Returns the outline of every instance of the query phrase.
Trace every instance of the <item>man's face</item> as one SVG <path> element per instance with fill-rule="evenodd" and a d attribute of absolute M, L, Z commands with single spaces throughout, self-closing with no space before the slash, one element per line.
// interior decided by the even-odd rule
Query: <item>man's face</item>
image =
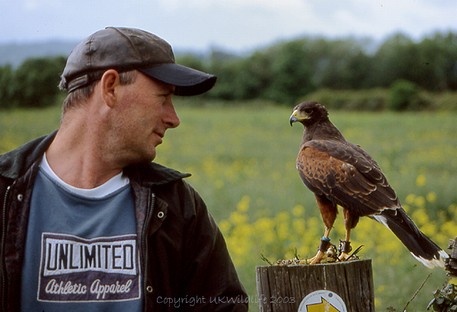
<path fill-rule="evenodd" d="M 156 147 L 161 143 L 167 129 L 177 127 L 180 122 L 173 105 L 172 101 L 172 97 L 174 90 L 173 86 L 151 79 L 144 75 L 138 72 L 137 80 L 132 84 L 121 86 L 119 100 L 119 106 L 116 111 L 113 135 L 117 146 L 113 146 L 113 150 L 117 151 L 121 160 L 127 164 L 153 160 L 156 155 Z"/>

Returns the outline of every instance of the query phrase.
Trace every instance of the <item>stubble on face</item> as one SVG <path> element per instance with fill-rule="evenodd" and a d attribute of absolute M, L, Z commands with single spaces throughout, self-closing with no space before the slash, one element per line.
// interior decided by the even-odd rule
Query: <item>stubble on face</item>
<path fill-rule="evenodd" d="M 113 131 L 110 132 L 110 149 L 114 152 L 113 156 L 117 158 L 122 162 L 124 166 L 134 163 L 143 162 L 149 162 L 156 158 L 156 147 L 161 144 L 164 136 L 167 129 L 175 127 L 179 124 L 179 120 L 176 115 L 171 100 L 173 92 L 173 87 L 169 85 L 152 80 L 141 74 L 139 74 L 136 82 L 131 85 L 125 86 L 112 120 L 112 127 Z M 169 122 L 165 119 L 170 116 L 175 118 L 174 122 Z"/>

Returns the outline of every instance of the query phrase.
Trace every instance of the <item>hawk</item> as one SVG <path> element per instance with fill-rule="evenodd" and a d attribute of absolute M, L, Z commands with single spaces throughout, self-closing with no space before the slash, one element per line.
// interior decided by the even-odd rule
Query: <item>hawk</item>
<path fill-rule="evenodd" d="M 351 250 L 350 241 L 351 230 L 356 227 L 360 217 L 367 216 L 372 218 L 388 227 L 400 240 L 417 260 L 430 268 L 437 266 L 444 267 L 444 259 L 448 257 L 447 253 L 421 232 L 402 207 L 400 201 L 375 160 L 359 146 L 346 141 L 342 134 L 330 121 L 325 107 L 317 102 L 303 102 L 295 107 L 289 120 L 291 127 L 296 121 L 304 125 L 304 132 L 296 163 L 296 167 L 303 182 L 314 194 L 325 226 L 325 230 L 317 254 L 310 259 L 310 263 L 319 263 L 330 244 L 329 235 L 337 215 L 337 206 L 342 206 L 346 236 L 341 242 L 341 249 L 340 260 L 346 260 Z"/>

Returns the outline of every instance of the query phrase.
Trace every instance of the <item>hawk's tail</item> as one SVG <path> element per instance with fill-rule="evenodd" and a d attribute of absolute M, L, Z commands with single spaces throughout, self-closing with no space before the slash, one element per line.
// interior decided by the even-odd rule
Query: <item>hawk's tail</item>
<path fill-rule="evenodd" d="M 447 253 L 443 250 L 419 230 L 403 209 L 400 207 L 396 209 L 386 209 L 381 212 L 381 214 L 373 216 L 377 221 L 382 223 L 388 227 L 401 241 L 408 249 L 415 258 L 429 268 L 438 267 L 444 267 L 444 259 L 449 257 Z"/>

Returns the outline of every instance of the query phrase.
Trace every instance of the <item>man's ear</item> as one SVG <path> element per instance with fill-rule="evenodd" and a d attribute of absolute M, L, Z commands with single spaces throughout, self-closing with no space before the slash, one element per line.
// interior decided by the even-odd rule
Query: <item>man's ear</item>
<path fill-rule="evenodd" d="M 104 101 L 109 107 L 113 107 L 116 103 L 117 99 L 116 89 L 120 84 L 120 79 L 119 74 L 116 70 L 112 69 L 106 70 L 100 81 L 102 96 Z"/>

